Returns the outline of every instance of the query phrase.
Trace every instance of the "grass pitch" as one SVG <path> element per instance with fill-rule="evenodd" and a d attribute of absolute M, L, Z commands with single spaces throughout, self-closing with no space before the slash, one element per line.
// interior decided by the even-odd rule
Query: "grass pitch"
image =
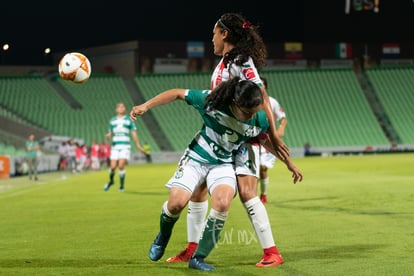
<path fill-rule="evenodd" d="M 233 202 L 220 241 L 206 261 L 216 267 L 215 272 L 201 272 L 187 268 L 187 263 L 168 264 L 165 260 L 183 249 L 186 244 L 186 215 L 184 211 L 176 226 L 164 256 L 159 262 L 152 262 L 148 257 L 148 249 L 158 231 L 161 206 L 168 196 L 168 192 L 164 185 L 175 169 L 176 163 L 131 165 L 127 167 L 125 193 L 118 193 L 118 183 L 107 192 L 102 189 L 108 178 L 108 171 L 88 172 L 62 179 L 60 173 L 41 174 L 38 182 L 29 181 L 27 177 L 0 180 L 0 275 L 199 275 L 203 274 L 230 275 L 414 275 L 414 154 L 387 154 L 381 155 L 300 158 L 294 160 L 305 176 L 303 182 L 294 185 L 291 180 L 291 174 L 279 160 L 271 171 L 267 207 L 276 243 L 285 260 L 283 265 L 270 268 L 256 268 L 255 263 L 261 258 L 262 250 L 243 207 L 237 196 Z"/>

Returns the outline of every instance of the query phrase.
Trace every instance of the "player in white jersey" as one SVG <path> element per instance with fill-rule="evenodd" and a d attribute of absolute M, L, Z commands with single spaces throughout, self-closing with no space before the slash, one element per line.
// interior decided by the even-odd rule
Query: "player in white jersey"
<path fill-rule="evenodd" d="M 108 191 L 110 187 L 114 184 L 114 178 L 117 167 L 119 171 L 120 184 L 119 191 L 122 192 L 124 191 L 126 171 L 125 167 L 130 158 L 131 150 L 131 134 L 137 148 L 140 152 L 145 153 L 145 149 L 141 146 L 137 132 L 137 129 L 135 124 L 126 113 L 126 108 L 125 103 L 119 102 L 116 107 L 116 113 L 118 114 L 110 119 L 108 132 L 105 136 L 105 139 L 112 139 L 112 143 L 110 153 L 110 159 L 109 182 L 104 187 L 104 191 Z"/>
<path fill-rule="evenodd" d="M 268 169 L 273 168 L 276 158 L 276 156 L 264 147 L 262 145 L 260 148 L 260 199 L 264 204 L 267 203 L 267 189 L 269 182 Z M 285 112 L 278 101 L 273 97 L 269 96 L 269 98 L 275 120 L 277 124 L 277 131 L 280 138 L 284 137 L 285 129 L 287 124 L 287 120 Z M 267 90 L 267 79 L 261 76 L 261 79 L 266 90 Z"/>
<path fill-rule="evenodd" d="M 212 207 L 208 216 L 197 247 L 189 263 L 190 268 L 209 271 L 214 270 L 213 266 L 207 264 L 204 260 L 216 246 L 227 217 L 230 204 L 237 191 L 237 182 L 233 166 L 233 155 L 242 143 L 267 131 L 270 125 L 262 108 L 264 100 L 260 88 L 253 82 L 246 80 L 241 81 L 238 76 L 228 81 L 223 83 L 211 91 L 176 89 L 168 90 L 149 100 L 145 103 L 132 109 L 130 115 L 133 120 L 142 115 L 150 109 L 160 105 L 167 104 L 176 100 L 184 100 L 198 110 L 204 122 L 203 126 L 190 143 L 180 161 L 174 175 L 167 183 L 170 192 L 168 200 L 163 204 L 160 219 L 160 230 L 149 250 L 150 260 L 157 261 L 163 256 L 175 223 L 190 199 L 191 195 L 197 187 L 206 183 L 208 191 L 211 196 Z M 302 180 L 302 174 L 289 159 L 286 163 L 288 168 L 294 174 L 294 183 Z"/>
<path fill-rule="evenodd" d="M 274 149 L 281 160 L 289 158 L 289 149 L 277 135 L 273 116 L 266 91 L 260 78 L 258 71 L 264 64 L 267 53 L 266 47 L 255 26 L 237 13 L 226 13 L 214 24 L 212 41 L 214 46 L 214 54 L 222 57 L 212 74 L 211 83 L 212 89 L 221 83 L 237 77 L 255 82 L 260 87 L 265 99 L 264 109 L 270 124 L 269 133 Z M 274 241 L 269 219 L 265 207 L 257 195 L 257 188 L 259 175 L 260 153 L 259 140 L 251 139 L 242 145 L 235 157 L 239 197 L 245 208 L 263 250 L 262 259 L 255 266 L 262 267 L 276 266 L 283 263 L 283 259 Z M 188 261 L 197 246 L 208 208 L 207 193 L 206 189 L 196 189 L 188 205 L 187 222 L 187 247 L 177 255 L 168 259 L 167 262 L 177 262 Z"/>

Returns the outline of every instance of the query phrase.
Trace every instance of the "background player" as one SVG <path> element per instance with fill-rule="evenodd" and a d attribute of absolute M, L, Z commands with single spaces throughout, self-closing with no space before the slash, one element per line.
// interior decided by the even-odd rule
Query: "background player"
<path fill-rule="evenodd" d="M 112 144 L 110 152 L 110 159 L 109 182 L 104 187 L 104 191 L 108 191 L 110 187 L 114 184 L 114 177 L 116 168 L 120 169 L 119 170 L 120 184 L 119 191 L 123 193 L 124 189 L 126 172 L 125 167 L 130 158 L 131 150 L 131 145 L 130 136 L 132 135 L 137 148 L 141 152 L 145 154 L 145 149 L 141 145 L 138 136 L 135 124 L 126 113 L 126 108 L 125 103 L 119 102 L 116 107 L 116 113 L 118 114 L 110 119 L 108 132 L 105 136 L 105 140 L 112 138 Z"/>

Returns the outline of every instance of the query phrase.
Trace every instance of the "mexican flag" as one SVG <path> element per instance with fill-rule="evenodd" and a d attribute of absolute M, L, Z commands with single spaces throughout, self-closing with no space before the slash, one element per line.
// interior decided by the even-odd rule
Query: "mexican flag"
<path fill-rule="evenodd" d="M 343 59 L 352 58 L 352 45 L 349 43 L 338 43 L 336 44 L 335 45 L 335 57 Z"/>

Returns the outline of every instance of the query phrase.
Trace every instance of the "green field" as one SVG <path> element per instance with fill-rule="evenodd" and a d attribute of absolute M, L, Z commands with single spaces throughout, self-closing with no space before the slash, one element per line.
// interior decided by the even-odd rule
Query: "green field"
<path fill-rule="evenodd" d="M 295 185 L 291 182 L 291 175 L 281 162 L 277 161 L 275 168 L 271 169 L 267 208 L 270 217 L 275 240 L 285 260 L 282 266 L 267 268 L 256 268 L 255 263 L 261 258 L 262 250 L 239 198 L 235 198 L 218 246 L 205 261 L 217 267 L 215 272 L 201 272 L 187 268 L 187 263 L 166 264 L 165 259 L 177 253 L 186 246 L 186 217 L 185 212 L 177 223 L 165 255 L 159 262 L 152 262 L 147 255 L 149 247 L 158 231 L 161 206 L 169 194 L 164 185 L 174 171 L 176 164 L 153 164 L 131 165 L 127 168 L 125 193 L 119 193 L 117 185 L 104 193 L 102 189 L 107 179 L 107 171 L 87 172 L 62 179 L 60 173 L 41 174 L 39 182 L 29 182 L 27 177 L 0 180 L 0 275 L 187 275 L 376 275 L 414 275 L 414 154 L 397 154 L 300 158 L 294 160 L 305 176 L 303 182 Z"/>

